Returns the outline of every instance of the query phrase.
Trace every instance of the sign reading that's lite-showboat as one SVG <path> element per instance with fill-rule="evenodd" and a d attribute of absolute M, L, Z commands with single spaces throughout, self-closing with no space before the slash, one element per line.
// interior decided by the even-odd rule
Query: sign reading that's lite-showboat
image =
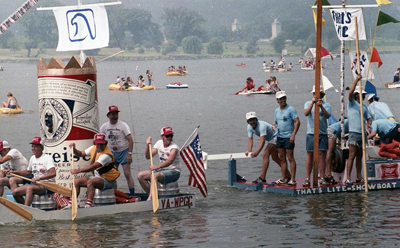
<path fill-rule="evenodd" d="M 331 9 L 330 11 L 331 15 L 335 28 L 339 40 L 355 40 L 356 36 L 355 17 L 357 17 L 358 35 L 359 40 L 366 40 L 365 28 L 364 23 L 363 16 L 361 8 L 342 8 L 340 9 Z"/>
<path fill-rule="evenodd" d="M 71 51 L 97 49 L 108 46 L 109 40 L 109 36 L 108 19 L 105 7 L 101 5 L 82 5 L 80 6 L 71 6 L 55 8 L 53 10 L 57 23 L 59 35 L 59 40 L 57 48 L 57 51 Z"/>

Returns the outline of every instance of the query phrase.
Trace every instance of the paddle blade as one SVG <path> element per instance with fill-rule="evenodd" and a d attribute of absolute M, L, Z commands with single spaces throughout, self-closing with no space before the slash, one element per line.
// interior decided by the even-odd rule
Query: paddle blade
<path fill-rule="evenodd" d="M 33 217 L 31 213 L 22 207 L 15 203 L 5 198 L 1 197 L 0 198 L 0 203 L 23 218 L 28 221 L 31 221 Z"/>
<path fill-rule="evenodd" d="M 158 195 L 157 183 L 154 174 L 154 173 L 152 170 L 151 177 L 151 194 L 152 198 L 153 212 L 155 213 L 158 209 L 159 208 Z"/>
<path fill-rule="evenodd" d="M 70 188 L 51 182 L 39 182 L 41 181 L 37 182 L 36 183 L 45 187 L 52 191 L 63 195 L 64 196 L 68 197 L 72 197 L 72 191 Z"/>
<path fill-rule="evenodd" d="M 78 208 L 77 203 L 77 195 L 75 185 L 73 185 L 72 192 L 72 211 L 71 215 L 73 217 L 70 219 L 74 220 L 77 216 L 77 212 Z"/>

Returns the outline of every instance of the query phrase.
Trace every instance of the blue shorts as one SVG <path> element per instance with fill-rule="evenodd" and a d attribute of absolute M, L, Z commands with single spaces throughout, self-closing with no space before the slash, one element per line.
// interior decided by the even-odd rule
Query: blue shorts
<path fill-rule="evenodd" d="M 114 156 L 115 161 L 114 161 L 115 163 L 123 165 L 127 163 L 126 158 L 128 154 L 129 150 L 129 148 L 126 149 L 122 151 L 118 152 L 111 151 Z"/>
<path fill-rule="evenodd" d="M 322 151 L 327 151 L 328 149 L 328 135 L 326 134 L 320 134 L 319 137 L 319 150 Z M 314 135 L 312 134 L 307 134 L 306 139 L 306 151 L 309 152 L 313 152 L 314 150 Z"/>
<path fill-rule="evenodd" d="M 8 107 L 11 109 L 16 109 L 18 107 L 15 105 L 9 105 Z"/>
<path fill-rule="evenodd" d="M 22 183 L 23 185 L 27 184 L 31 184 L 31 182 L 27 180 L 23 179 L 22 178 Z M 33 175 L 31 174 L 29 175 L 23 176 L 29 179 L 32 179 L 33 177 Z M 15 177 L 11 175 L 6 175 L 7 178 Z"/>
<path fill-rule="evenodd" d="M 295 144 L 290 142 L 289 143 L 290 138 L 283 138 L 277 137 L 276 143 L 276 147 L 279 149 L 294 150 Z"/>
<path fill-rule="evenodd" d="M 104 186 L 102 190 L 110 189 L 113 188 L 117 188 L 115 187 L 116 185 L 116 180 L 115 180 L 112 182 L 107 181 L 105 178 L 102 178 L 104 183 Z"/>
<path fill-rule="evenodd" d="M 361 133 L 349 132 L 349 136 L 348 141 L 349 145 L 352 145 L 358 147 L 358 148 L 362 148 L 362 138 Z"/>
<path fill-rule="evenodd" d="M 154 171 L 157 172 L 162 172 L 164 175 L 164 180 L 163 184 L 165 184 L 177 181 L 179 179 L 180 175 L 180 171 L 175 170 L 163 169 L 158 169 Z"/>

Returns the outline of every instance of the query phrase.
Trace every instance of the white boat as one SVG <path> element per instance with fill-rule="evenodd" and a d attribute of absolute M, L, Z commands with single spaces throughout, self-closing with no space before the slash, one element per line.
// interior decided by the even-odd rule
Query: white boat
<path fill-rule="evenodd" d="M 385 86 L 390 89 L 395 89 L 400 88 L 400 83 L 386 83 Z"/>
<path fill-rule="evenodd" d="M 92 207 L 93 208 L 78 208 L 78 211 L 76 219 L 81 219 L 99 216 L 111 215 L 125 213 L 134 213 L 138 212 L 151 211 L 153 210 L 152 201 L 146 201 L 148 195 L 140 194 L 142 201 L 129 203 L 105 205 Z M 66 221 L 71 220 L 71 210 L 49 210 L 47 211 L 16 203 L 17 204 L 32 214 L 32 220 L 39 221 Z M 195 207 L 195 194 L 178 194 L 173 196 L 166 196 L 159 199 L 159 210 L 168 210 L 178 208 L 190 208 Z M 0 204 L 0 224 L 27 222 L 27 221 L 6 207 Z"/>
<path fill-rule="evenodd" d="M 239 95 L 246 95 L 261 94 L 274 94 L 276 93 L 272 90 L 267 90 L 253 91 L 249 90 L 251 91 L 243 91 L 238 94 Z"/>
<path fill-rule="evenodd" d="M 265 67 L 264 70 L 266 72 L 285 72 L 289 71 L 288 68 L 282 68 L 272 67 L 274 68 L 269 67 Z"/>
<path fill-rule="evenodd" d="M 307 64 L 303 63 L 302 62 L 300 70 L 301 69 L 302 70 L 311 71 L 315 69 L 314 65 L 307 66 L 305 65 Z"/>
<path fill-rule="evenodd" d="M 188 88 L 188 85 L 187 84 L 175 83 L 171 83 L 165 86 L 167 87 L 165 88 L 170 89 L 181 89 Z"/>

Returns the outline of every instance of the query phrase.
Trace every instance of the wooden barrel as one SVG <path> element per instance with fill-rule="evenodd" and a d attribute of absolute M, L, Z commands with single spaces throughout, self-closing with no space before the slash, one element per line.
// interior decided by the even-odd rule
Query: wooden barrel
<path fill-rule="evenodd" d="M 113 187 L 112 189 L 102 190 L 96 189 L 95 192 L 94 202 L 95 206 L 108 205 L 115 204 L 116 202 L 115 195 Z"/>
<path fill-rule="evenodd" d="M 348 157 L 348 148 L 340 149 L 342 148 L 337 147 L 336 148 L 333 152 L 332 157 L 330 162 L 331 164 L 331 168 L 332 172 L 341 173 L 344 171 L 346 164 L 346 160 Z"/>
<path fill-rule="evenodd" d="M 167 196 L 176 195 L 180 193 L 180 191 L 179 186 L 177 181 L 173 182 L 167 184 L 164 184 L 158 183 L 158 195 L 161 196 Z"/>
<path fill-rule="evenodd" d="M 56 209 L 56 204 L 54 200 L 53 199 L 52 194 L 42 195 L 38 195 L 34 194 L 32 203 L 32 207 L 37 208 L 43 210 L 52 210 Z"/>

